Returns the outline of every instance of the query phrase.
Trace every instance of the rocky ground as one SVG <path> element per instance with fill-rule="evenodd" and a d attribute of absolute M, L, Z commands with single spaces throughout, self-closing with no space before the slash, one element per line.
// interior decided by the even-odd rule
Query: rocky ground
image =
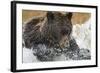
<path fill-rule="evenodd" d="M 87 60 L 91 59 L 91 55 L 90 50 L 86 49 L 79 49 L 75 51 L 69 50 L 64 50 L 63 53 L 60 49 L 59 52 L 57 49 L 57 51 L 50 49 L 52 50 L 46 50 L 48 51 L 44 50 L 46 51 L 41 50 L 43 51 L 39 51 L 33 55 L 36 55 L 38 60 L 43 61 L 58 61 L 71 60 Z"/>
<path fill-rule="evenodd" d="M 51 49 L 52 50 L 45 49 L 45 52 L 42 48 L 42 50 L 38 50 L 38 51 L 37 53 L 35 49 L 35 51 L 28 49 L 24 48 L 23 55 L 24 53 L 23 58 L 23 62 L 26 63 L 34 62 L 47 61 L 62 61 L 75 60 L 90 60 L 91 58 L 91 54 L 90 50 L 86 49 L 81 49 L 74 51 L 68 50 L 64 50 L 66 51 L 61 52 L 61 50 L 59 50 L 59 49 L 55 51 Z M 44 46 L 41 47 L 44 48 Z"/>

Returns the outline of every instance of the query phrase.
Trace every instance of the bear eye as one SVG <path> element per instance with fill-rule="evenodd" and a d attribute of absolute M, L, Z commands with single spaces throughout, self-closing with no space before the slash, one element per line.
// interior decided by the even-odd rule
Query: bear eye
<path fill-rule="evenodd" d="M 61 32 L 62 35 L 67 35 L 69 31 L 65 29 L 62 29 Z"/>
<path fill-rule="evenodd" d="M 70 35 L 71 33 L 71 29 L 67 27 L 62 29 L 61 30 L 61 34 L 64 35 Z"/>

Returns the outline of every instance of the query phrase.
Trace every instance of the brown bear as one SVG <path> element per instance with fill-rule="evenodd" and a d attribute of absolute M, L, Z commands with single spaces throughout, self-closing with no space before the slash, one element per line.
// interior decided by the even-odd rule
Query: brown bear
<path fill-rule="evenodd" d="M 66 50 L 71 50 L 75 52 L 76 49 L 80 49 L 79 48 L 76 42 L 72 37 L 71 35 L 72 31 L 72 24 L 71 19 L 73 14 L 70 12 L 61 12 L 51 11 L 47 11 L 47 12 L 46 16 L 42 17 L 40 17 L 34 18 L 27 22 L 24 27 L 23 30 L 23 38 L 25 45 L 25 47 L 29 48 L 33 48 L 33 51 L 35 51 L 34 55 L 36 55 L 39 60 L 42 61 L 53 61 L 53 57 L 58 55 L 62 53 L 62 52 L 65 53 L 66 53 Z M 41 44 L 46 46 L 46 49 L 39 47 L 40 45 L 41 47 Z"/>

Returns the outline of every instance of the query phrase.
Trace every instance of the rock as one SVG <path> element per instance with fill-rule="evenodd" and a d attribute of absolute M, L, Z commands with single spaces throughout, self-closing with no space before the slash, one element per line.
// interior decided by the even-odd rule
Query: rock
<path fill-rule="evenodd" d="M 91 59 L 91 55 L 90 50 L 86 49 L 79 49 L 79 51 L 77 52 L 70 51 L 66 52 L 66 60 L 87 60 Z"/>

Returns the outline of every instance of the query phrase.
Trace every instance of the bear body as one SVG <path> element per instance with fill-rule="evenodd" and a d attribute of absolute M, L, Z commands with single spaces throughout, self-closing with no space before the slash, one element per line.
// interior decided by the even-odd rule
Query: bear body
<path fill-rule="evenodd" d="M 23 29 L 24 29 L 23 32 L 23 39 L 25 47 L 32 49 L 30 48 L 32 48 L 34 52 L 33 54 L 37 57 L 38 60 L 43 61 L 54 61 L 56 56 L 61 56 L 62 54 L 66 54 L 66 52 L 71 51 L 77 54 L 78 54 L 79 47 L 78 46 L 74 38 L 73 39 L 71 35 L 72 33 L 72 26 L 73 28 L 71 20 L 72 16 L 72 13 L 70 12 L 67 13 L 67 12 L 63 14 L 60 12 L 56 12 L 48 11 L 46 16 L 44 17 L 35 18 L 26 23 Z"/>

